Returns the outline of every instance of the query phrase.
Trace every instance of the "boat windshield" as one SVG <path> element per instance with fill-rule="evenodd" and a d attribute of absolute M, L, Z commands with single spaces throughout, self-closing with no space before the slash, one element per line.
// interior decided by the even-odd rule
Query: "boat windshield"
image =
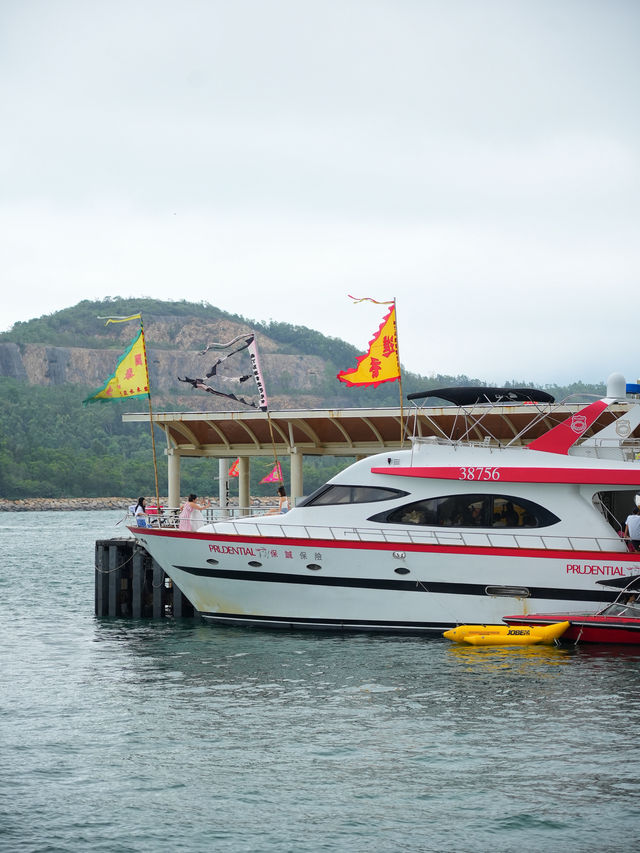
<path fill-rule="evenodd" d="M 408 492 L 397 489 L 374 486 L 336 485 L 325 485 L 297 504 L 296 508 L 304 506 L 312 506 L 344 504 L 368 503 L 388 500 L 406 496 Z"/>
<path fill-rule="evenodd" d="M 625 597 L 625 600 L 618 600 L 609 605 L 600 612 L 600 615 L 613 616 L 621 616 L 631 618 L 640 618 L 640 601 L 634 593 Z"/>

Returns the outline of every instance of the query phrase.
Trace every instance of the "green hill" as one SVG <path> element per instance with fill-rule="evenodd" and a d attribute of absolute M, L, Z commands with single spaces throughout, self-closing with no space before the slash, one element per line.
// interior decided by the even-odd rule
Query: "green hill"
<path fill-rule="evenodd" d="M 122 411 L 147 411 L 147 400 L 123 400 L 82 408 L 81 401 L 108 378 L 134 333 L 136 324 L 106 324 L 100 317 L 143 314 L 155 411 L 228 410 L 242 408 L 178 382 L 178 376 L 201 376 L 208 363 L 199 353 L 212 341 L 226 341 L 249 330 L 256 333 L 271 409 L 343 408 L 397 406 L 399 402 L 397 382 L 373 388 L 349 388 L 335 378 L 338 371 L 353 366 L 362 352 L 345 342 L 301 326 L 273 322 L 263 323 L 226 313 L 206 303 L 168 302 L 147 299 L 88 301 L 43 317 L 17 323 L 0 337 L 0 497 L 10 499 L 33 497 L 88 497 L 151 494 L 155 490 L 149 432 L 121 421 Z M 211 460 L 183 460 L 183 481 L 200 494 L 214 494 L 217 465 Z M 483 383 L 480 379 L 463 376 L 421 376 L 403 371 L 403 394 L 435 387 Z M 305 484 L 310 491 L 346 463 L 324 458 L 305 463 Z M 268 460 L 256 460 L 252 466 L 252 495 L 271 494 L 272 488 L 257 483 L 273 464 Z M 601 394 L 605 389 L 578 382 L 568 387 L 544 386 L 559 400 L 569 393 Z M 161 492 L 166 486 L 166 469 L 163 455 L 159 454 Z M 527 380 L 511 380 L 504 384 L 531 385 Z M 156 439 L 162 448 L 164 436 L 158 429 Z M 246 354 L 237 357 L 240 370 Z"/>

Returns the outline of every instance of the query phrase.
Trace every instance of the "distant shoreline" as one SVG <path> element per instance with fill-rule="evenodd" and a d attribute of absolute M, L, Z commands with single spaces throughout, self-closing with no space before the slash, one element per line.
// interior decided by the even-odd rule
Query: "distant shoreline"
<path fill-rule="evenodd" d="M 128 512 L 129 507 L 137 502 L 137 498 L 115 497 L 105 497 L 101 498 L 28 498 L 16 500 L 0 499 L 0 512 L 60 511 L 67 511 L 71 510 L 84 511 L 120 510 L 124 513 Z M 275 503 L 272 498 L 252 498 L 252 505 L 271 506 Z M 168 503 L 168 498 L 160 496 L 160 503 L 166 507 Z M 229 506 L 237 505 L 237 498 L 229 498 Z M 155 505 L 155 499 L 147 501 Z M 212 507 L 217 506 L 213 502 Z"/>
<path fill-rule="evenodd" d="M 109 498 L 28 498 L 17 500 L 0 499 L 0 512 L 54 511 L 64 511 L 75 510 L 84 511 L 117 509 L 126 512 L 131 504 L 136 502 L 137 498 L 107 497 Z"/>

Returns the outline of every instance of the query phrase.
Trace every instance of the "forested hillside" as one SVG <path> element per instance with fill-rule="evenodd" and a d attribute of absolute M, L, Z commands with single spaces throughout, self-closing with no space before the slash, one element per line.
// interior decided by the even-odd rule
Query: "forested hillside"
<path fill-rule="evenodd" d="M 354 365 L 361 352 L 341 340 L 326 337 L 313 330 L 282 323 L 262 323 L 227 314 L 210 305 L 150 300 L 107 299 L 101 302 L 86 302 L 50 315 L 15 325 L 10 331 L 0 334 L 0 494 L 1 498 L 131 496 L 155 492 L 150 433 L 136 424 L 122 424 L 123 411 L 147 411 L 147 400 L 122 400 L 82 407 L 82 400 L 108 378 L 133 334 L 131 324 L 106 324 L 96 318 L 143 312 L 150 365 L 154 409 L 168 411 L 242 408 L 177 382 L 178 375 L 204 367 L 199 352 L 214 340 L 227 340 L 245 331 L 256 331 L 271 408 L 278 409 L 371 407 L 399 405 L 397 382 L 373 388 L 349 388 L 335 378 L 338 371 Z M 182 463 L 183 480 L 200 494 L 216 494 L 217 462 L 185 459 Z M 451 385 L 482 384 L 482 379 L 436 375 L 423 377 L 403 371 L 403 393 Z M 305 489 L 312 490 L 345 465 L 345 460 L 316 459 L 304 463 Z M 272 487 L 257 484 L 272 465 L 272 460 L 253 461 L 251 491 L 253 495 L 272 494 Z M 605 388 L 577 383 L 570 387 L 544 386 L 559 400 L 569 393 L 600 394 Z M 161 492 L 166 488 L 166 464 L 162 452 L 158 456 Z M 504 377 L 506 385 L 531 385 L 527 380 Z M 156 439 L 162 448 L 165 436 L 158 429 Z"/>
<path fill-rule="evenodd" d="M 112 402 L 83 408 L 81 402 L 83 391 L 73 386 L 56 389 L 29 387 L 10 379 L 0 378 L 0 497 L 10 499 L 37 497 L 84 497 L 153 495 L 155 490 L 151 436 L 148 427 L 138 424 L 123 424 L 121 415 L 125 411 L 148 411 L 147 401 L 132 400 Z M 183 480 L 200 495 L 216 495 L 218 467 L 216 460 L 183 459 L 181 465 Z M 312 491 L 346 463 L 328 458 L 304 465 L 305 485 Z M 271 470 L 274 461 L 267 459 L 254 459 L 251 467 L 252 495 L 273 495 L 273 485 L 259 485 L 259 480 Z M 163 454 L 164 434 L 156 427 L 155 440 L 160 451 L 157 455 L 161 493 L 165 494 L 167 481 L 166 460 Z M 281 460 L 284 475 L 288 478 L 288 461 Z M 237 493 L 237 484 L 231 481 L 232 494 Z"/>

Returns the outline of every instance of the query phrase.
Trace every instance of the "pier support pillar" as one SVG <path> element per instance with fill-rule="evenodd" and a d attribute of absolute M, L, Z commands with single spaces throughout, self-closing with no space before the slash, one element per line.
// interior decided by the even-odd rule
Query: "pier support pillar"
<path fill-rule="evenodd" d="M 228 499 L 229 495 L 228 482 L 229 459 L 225 458 L 221 458 L 218 460 L 219 464 L 219 505 L 221 510 L 225 511 L 228 507 Z"/>
<path fill-rule="evenodd" d="M 96 544 L 95 555 L 95 612 L 98 617 L 106 617 L 108 613 L 109 587 L 108 562 L 108 549 L 101 544 Z"/>
<path fill-rule="evenodd" d="M 142 617 L 144 613 L 144 594 L 145 564 L 144 553 L 139 550 L 135 550 L 133 555 L 132 564 L 132 617 L 137 619 Z"/>
<path fill-rule="evenodd" d="M 303 454 L 299 452 L 298 447 L 292 447 L 290 458 L 291 482 L 291 507 L 294 507 L 296 503 L 304 494 L 303 487 Z"/>
<path fill-rule="evenodd" d="M 250 497 L 250 457 L 239 457 L 239 464 L 238 468 L 239 480 L 239 498 L 238 502 L 242 515 L 249 515 Z"/>
<path fill-rule="evenodd" d="M 118 546 L 114 544 L 109 546 L 108 571 L 108 615 L 111 617 L 117 617 L 121 616 L 120 601 L 121 577 L 122 574 L 119 562 Z"/>
<path fill-rule="evenodd" d="M 164 605 L 165 575 L 159 564 L 154 559 L 153 564 L 153 578 L 152 582 L 153 588 L 153 619 L 164 618 Z"/>
<path fill-rule="evenodd" d="M 175 584 L 173 584 L 172 593 L 172 613 L 174 618 L 186 618 L 195 616 L 198 613 L 192 605 Z"/>
<path fill-rule="evenodd" d="M 169 509 L 179 510 L 180 506 L 180 454 L 168 450 L 168 501 Z"/>

